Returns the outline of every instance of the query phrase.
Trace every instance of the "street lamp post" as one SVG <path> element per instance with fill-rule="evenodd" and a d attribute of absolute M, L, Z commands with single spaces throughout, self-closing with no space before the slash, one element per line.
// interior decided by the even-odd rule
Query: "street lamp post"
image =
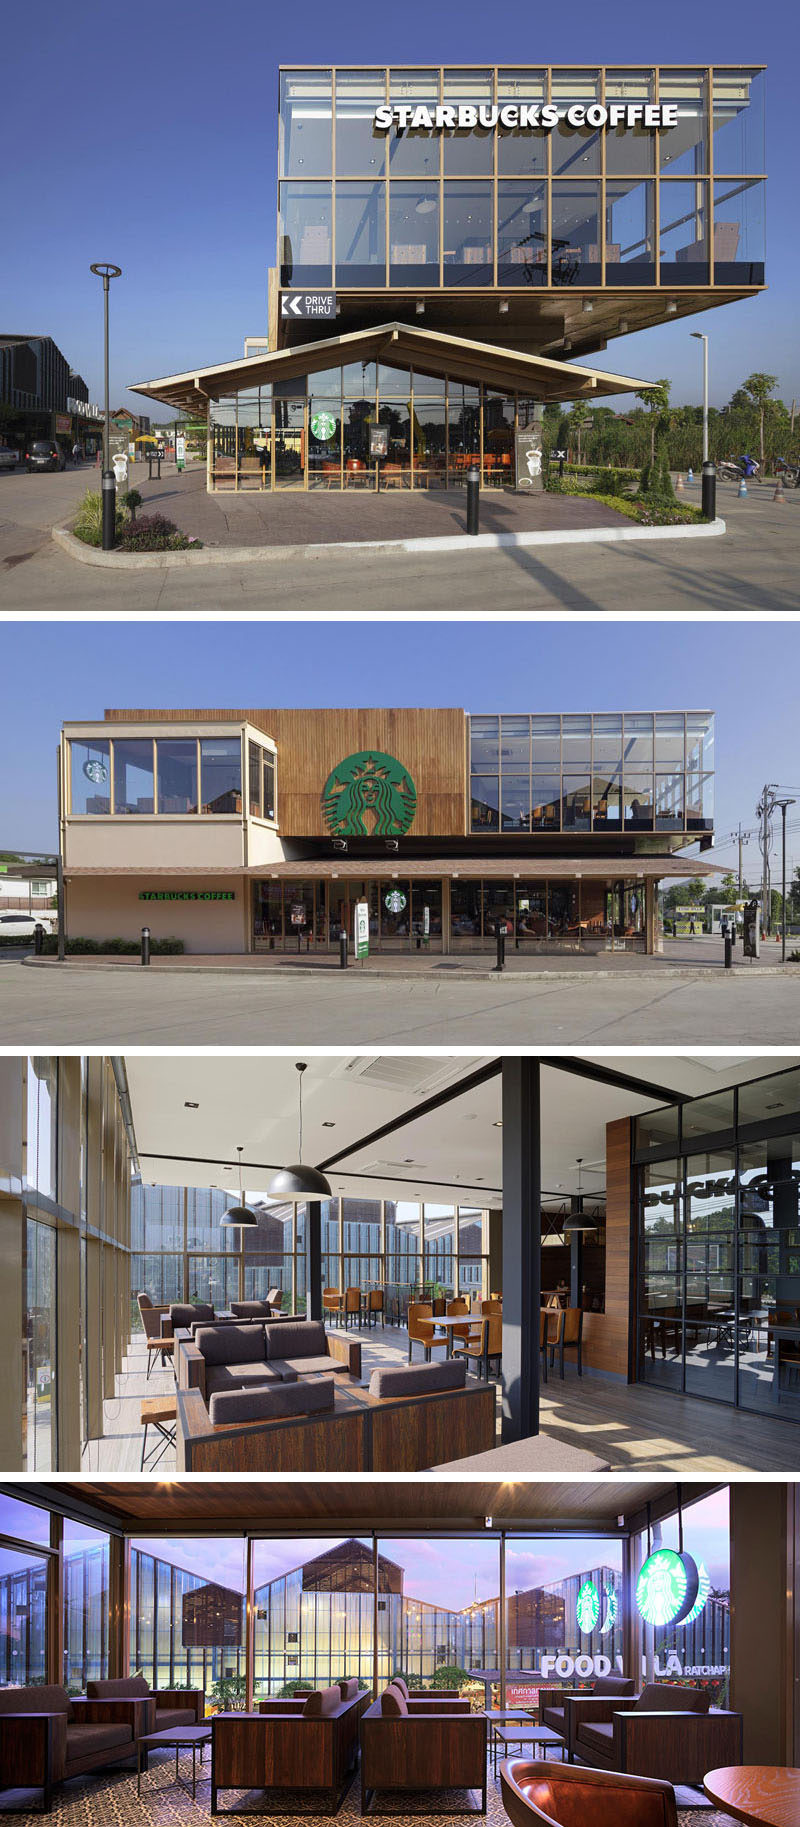
<path fill-rule="evenodd" d="M 709 435 L 708 426 L 709 392 L 708 335 L 700 332 L 690 332 L 693 338 L 703 343 L 703 396 L 702 421 L 701 507 L 704 519 L 712 523 L 716 517 L 716 467 L 709 459 Z"/>
<path fill-rule="evenodd" d="M 703 343 L 703 391 L 702 444 L 702 460 L 704 464 L 708 461 L 709 455 L 708 420 L 709 390 L 708 347 L 709 339 L 707 334 L 699 332 L 691 332 L 692 339 L 699 340 Z"/>
<path fill-rule="evenodd" d="M 115 520 L 116 514 L 115 481 L 110 459 L 110 392 L 109 369 L 109 296 L 110 280 L 121 275 L 122 268 L 110 263 L 96 263 L 91 265 L 91 272 L 102 278 L 104 294 L 104 377 L 105 391 L 102 490 L 102 550 L 112 550 L 115 543 Z"/>
<path fill-rule="evenodd" d="M 774 802 L 780 807 L 782 820 L 782 911 L 781 934 L 781 949 L 782 963 L 786 958 L 786 814 L 788 806 L 796 803 L 795 798 L 787 797 Z"/>

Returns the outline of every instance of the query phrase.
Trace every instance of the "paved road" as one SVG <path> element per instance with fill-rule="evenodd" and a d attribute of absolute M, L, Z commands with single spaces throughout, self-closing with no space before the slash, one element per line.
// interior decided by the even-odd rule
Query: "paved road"
<path fill-rule="evenodd" d="M 729 525 L 728 535 L 712 540 L 581 546 L 455 554 L 354 557 L 345 553 L 318 560 L 285 561 L 270 565 L 121 573 L 110 583 L 108 573 L 77 564 L 55 548 L 48 537 L 49 524 L 61 524 L 87 485 L 86 470 L 54 476 L 0 476 L 0 610 L 73 613 L 86 610 L 125 612 L 289 612 L 324 609 L 339 614 L 404 610 L 488 614 L 498 611 L 711 612 L 796 611 L 800 606 L 800 491 L 788 491 L 784 506 L 772 502 L 772 485 L 755 486 L 741 503 L 732 484 L 719 486 L 718 509 Z M 699 499 L 697 486 L 687 498 Z"/>
<path fill-rule="evenodd" d="M 353 976 L 254 976 L 253 972 L 184 976 L 163 971 L 100 972 L 71 966 L 63 975 L 7 958 L 0 974 L 0 1044 L 7 1046 L 254 1045 L 361 1044 L 499 1046 L 573 1045 L 577 1044 L 706 1047 L 710 1045 L 796 1046 L 800 1022 L 800 980 L 778 976 L 758 978 L 699 971 L 658 981 L 638 979 L 523 983 L 508 976 L 494 983 L 357 981 Z"/>

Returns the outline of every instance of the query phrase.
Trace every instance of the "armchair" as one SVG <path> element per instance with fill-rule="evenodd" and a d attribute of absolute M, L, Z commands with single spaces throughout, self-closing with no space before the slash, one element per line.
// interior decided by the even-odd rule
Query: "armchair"
<path fill-rule="evenodd" d="M 503 1807 L 513 1827 L 575 1827 L 578 1821 L 591 1821 L 593 1827 L 677 1827 L 678 1818 L 674 1790 L 668 1782 L 647 1778 L 573 1767 L 545 1760 L 530 1761 L 514 1759 L 500 1763 L 500 1776 Z"/>
<path fill-rule="evenodd" d="M 541 1723 L 563 1738 L 569 1760 L 573 1761 L 574 1747 L 570 1744 L 569 1733 L 571 1716 L 567 1706 L 568 1700 L 619 1700 L 633 1697 L 635 1690 L 634 1679 L 616 1675 L 596 1678 L 591 1689 L 579 1693 L 572 1689 L 550 1687 L 540 1690 L 540 1713 Z"/>
<path fill-rule="evenodd" d="M 683 1784 L 700 1784 L 709 1768 L 739 1764 L 742 1760 L 742 1714 L 711 1708 L 709 1692 L 665 1683 L 649 1683 L 637 1698 L 622 1705 L 612 1698 L 567 1697 L 568 1742 L 581 1762 L 596 1767 Z"/>
<path fill-rule="evenodd" d="M 137 1738 L 147 1731 L 146 1703 L 143 1698 L 102 1702 L 72 1699 L 61 1685 L 46 1685 L 23 1688 L 0 1689 L 0 1789 L 21 1788 L 41 1788 L 43 1813 L 51 1812 L 54 1785 L 107 1764 L 115 1764 L 135 1759 Z"/>
<path fill-rule="evenodd" d="M 436 1789 L 480 1790 L 480 1809 L 447 1810 L 448 1818 L 457 1813 L 486 1813 L 487 1789 L 487 1727 L 485 1715 L 471 1713 L 460 1700 L 442 1700 L 434 1707 L 421 1700 L 414 1711 L 400 1688 L 391 1683 L 383 1695 L 364 1712 L 361 1723 L 362 1780 L 362 1815 L 370 1813 L 377 1793 L 382 1790 L 408 1792 Z"/>
<path fill-rule="evenodd" d="M 147 1681 L 142 1675 L 126 1678 L 87 1681 L 87 1699 L 94 1702 L 124 1700 L 143 1701 L 146 1708 L 146 1725 L 144 1729 L 148 1733 L 201 1724 L 205 1716 L 205 1692 L 198 1689 L 151 1690 Z"/>

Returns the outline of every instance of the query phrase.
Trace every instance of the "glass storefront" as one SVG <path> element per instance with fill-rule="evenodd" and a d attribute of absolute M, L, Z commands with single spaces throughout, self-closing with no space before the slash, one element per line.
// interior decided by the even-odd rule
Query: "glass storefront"
<path fill-rule="evenodd" d="M 242 812 L 242 781 L 247 785 L 249 816 L 275 820 L 276 754 L 251 739 L 246 742 L 244 766 L 242 734 L 223 736 L 82 740 L 71 739 L 67 746 L 66 795 L 69 816 L 192 815 L 236 815 Z"/>
<path fill-rule="evenodd" d="M 758 68 L 530 68 L 284 71 L 281 78 L 279 240 L 282 285 L 361 290 L 498 287 L 756 285 L 764 284 L 764 72 Z M 374 126 L 374 109 L 387 103 L 396 108 L 471 107 L 479 112 L 472 127 L 446 126 L 441 133 L 396 120 L 387 133 Z M 591 114 L 617 102 L 632 107 L 671 103 L 677 110 L 677 125 L 652 131 L 643 122 L 591 125 Z M 491 121 L 491 111 L 510 104 L 557 106 L 560 117 L 552 131 Z M 712 177 L 757 190 L 742 220 L 733 196 L 709 232 L 709 184 Z M 562 113 L 573 106 L 589 111 L 590 122 L 570 126 Z"/>
<path fill-rule="evenodd" d="M 307 375 L 291 383 L 291 397 L 269 384 L 210 402 L 211 479 L 216 490 L 430 488 L 462 485 L 468 468 L 482 464 L 484 487 L 515 485 L 515 431 L 529 423 L 530 401 L 514 393 L 433 377 L 416 370 L 359 362 Z M 370 452 L 370 431 L 377 426 L 388 427 L 388 448 L 379 465 Z M 473 221 L 473 212 L 466 212 L 464 226 Z M 80 809 L 102 810 L 100 803 Z"/>
<path fill-rule="evenodd" d="M 605 831 L 618 829 L 699 832 L 713 830 L 714 713 L 701 712 L 510 716 L 470 717 L 471 823 L 472 831 Z"/>
<path fill-rule="evenodd" d="M 346 931 L 352 944 L 356 902 L 368 902 L 371 951 L 442 951 L 442 881 L 398 878 L 291 881 L 270 880 L 253 882 L 253 948 L 256 952 L 273 951 L 308 953 L 314 949 L 337 950 L 341 933 Z"/>
<path fill-rule="evenodd" d="M 541 880 L 454 878 L 451 883 L 451 949 L 494 951 L 499 928 L 505 928 L 506 950 L 586 950 L 619 949 L 642 951 L 646 945 L 645 890 L 644 881 L 548 880 L 544 875 Z"/>
<path fill-rule="evenodd" d="M 635 1145 L 638 1172 L 640 1259 L 638 1307 L 639 1373 L 643 1380 L 773 1416 L 800 1420 L 800 1074 L 793 1070 L 638 1120 Z"/>

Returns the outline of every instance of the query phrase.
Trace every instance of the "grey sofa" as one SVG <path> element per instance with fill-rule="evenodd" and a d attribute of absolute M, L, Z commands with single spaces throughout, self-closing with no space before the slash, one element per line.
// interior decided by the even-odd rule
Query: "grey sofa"
<path fill-rule="evenodd" d="M 215 1393 L 259 1387 L 276 1382 L 292 1382 L 304 1377 L 330 1373 L 361 1377 L 361 1341 L 328 1334 L 321 1322 L 283 1319 L 262 1324 L 252 1319 L 222 1326 L 198 1327 L 192 1344 L 184 1344 L 179 1357 L 179 1381 L 184 1388 L 197 1388 L 207 1403 Z"/>

